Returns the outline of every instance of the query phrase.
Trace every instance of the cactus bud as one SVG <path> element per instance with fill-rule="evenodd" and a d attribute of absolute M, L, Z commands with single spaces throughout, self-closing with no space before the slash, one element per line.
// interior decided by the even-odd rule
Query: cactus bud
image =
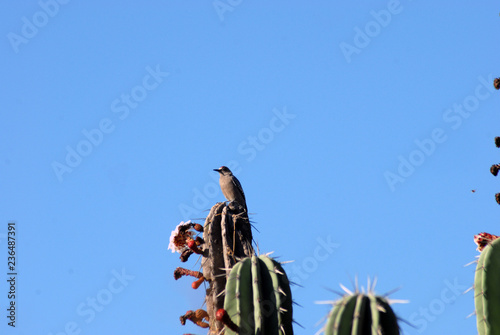
<path fill-rule="evenodd" d="M 225 309 L 221 308 L 216 313 L 216 319 L 221 322 L 234 332 L 239 333 L 239 328 L 231 319 Z"/>

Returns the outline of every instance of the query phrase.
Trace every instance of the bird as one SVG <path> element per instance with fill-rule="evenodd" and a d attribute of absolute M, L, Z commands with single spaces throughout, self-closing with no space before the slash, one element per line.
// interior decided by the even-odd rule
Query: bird
<path fill-rule="evenodd" d="M 245 212 L 247 212 L 247 208 L 245 196 L 244 192 L 241 185 L 239 181 L 233 174 L 229 168 L 225 166 L 222 166 L 218 169 L 214 169 L 214 171 L 217 171 L 220 175 L 219 181 L 222 192 L 225 198 L 230 202 L 235 201 L 244 208 Z"/>

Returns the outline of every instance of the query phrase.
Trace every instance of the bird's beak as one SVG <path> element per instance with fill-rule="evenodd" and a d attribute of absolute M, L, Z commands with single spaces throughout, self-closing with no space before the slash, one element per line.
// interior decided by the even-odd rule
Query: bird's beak
<path fill-rule="evenodd" d="M 220 169 L 212 169 L 215 171 L 220 172 Z"/>

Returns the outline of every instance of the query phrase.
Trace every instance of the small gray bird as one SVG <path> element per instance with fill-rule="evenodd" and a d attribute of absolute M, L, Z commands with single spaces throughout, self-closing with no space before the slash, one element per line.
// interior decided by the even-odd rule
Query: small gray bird
<path fill-rule="evenodd" d="M 220 176 L 219 182 L 223 194 L 228 201 L 235 201 L 245 209 L 245 212 L 247 212 L 247 208 L 245 196 L 241 185 L 239 181 L 226 166 L 222 166 L 218 169 L 213 170 L 219 172 Z"/>

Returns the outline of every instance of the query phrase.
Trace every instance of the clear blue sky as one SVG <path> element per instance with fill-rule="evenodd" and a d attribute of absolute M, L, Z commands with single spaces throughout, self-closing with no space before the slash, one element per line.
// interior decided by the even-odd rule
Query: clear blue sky
<path fill-rule="evenodd" d="M 299 306 L 293 316 L 305 329 L 295 327 L 296 334 L 313 334 L 327 307 L 313 302 L 336 298 L 328 289 L 337 289 L 357 275 L 364 286 L 368 277 L 378 276 L 378 293 L 401 287 L 392 297 L 412 302 L 394 307 L 397 314 L 420 328 L 403 327 L 406 334 L 475 334 L 475 319 L 465 317 L 474 311 L 473 294 L 460 295 L 473 284 L 474 267 L 462 267 L 477 255 L 472 235 L 484 231 L 499 234 L 499 207 L 494 200 L 500 184 L 489 172 L 489 167 L 500 160 L 500 151 L 492 142 L 500 132 L 500 93 L 492 89 L 492 78 L 499 75 L 497 32 L 500 26 L 499 8 L 497 3 L 398 1 L 275 2 L 226 0 L 193 4 L 182 1 L 109 4 L 96 2 L 42 0 L 4 3 L 0 16 L 2 75 L 0 138 L 0 254 L 2 278 L 7 278 L 7 223 L 13 219 L 17 225 L 17 328 L 6 326 L 7 282 L 0 284 L 1 334 L 159 334 L 206 333 L 190 323 L 182 328 L 178 317 L 188 310 L 201 308 L 204 290 L 192 291 L 190 279 L 173 280 L 173 270 L 180 265 L 177 255 L 167 250 L 171 230 L 182 220 L 203 218 L 212 205 L 223 200 L 213 169 L 225 164 L 232 167 L 244 187 L 260 250 L 295 262 L 285 266 L 290 278 L 301 285 L 292 291 Z M 198 270 L 194 257 L 185 266 Z"/>

